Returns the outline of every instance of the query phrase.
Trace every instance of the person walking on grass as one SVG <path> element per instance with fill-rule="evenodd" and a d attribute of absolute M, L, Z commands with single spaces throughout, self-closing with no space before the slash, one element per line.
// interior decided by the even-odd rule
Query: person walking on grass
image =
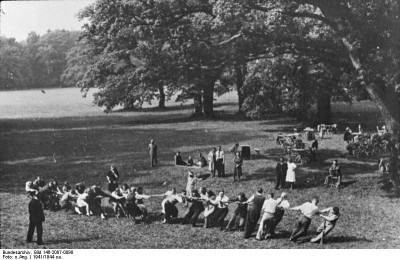
<path fill-rule="evenodd" d="M 35 229 L 36 227 L 37 237 L 37 244 L 39 245 L 43 245 L 43 241 L 42 237 L 43 229 L 42 224 L 45 220 L 45 218 L 42 204 L 34 192 L 30 193 L 31 199 L 28 206 L 29 210 L 29 225 L 26 242 L 30 243 L 32 241 Z"/>
<path fill-rule="evenodd" d="M 264 202 L 265 201 L 265 197 L 263 195 L 263 190 L 262 188 L 258 188 L 257 192 L 253 195 L 245 202 L 244 203 L 249 205 L 246 218 L 246 222 L 244 235 L 244 239 L 249 239 L 252 234 L 260 217 L 261 210 Z"/>
<path fill-rule="evenodd" d="M 292 190 L 295 182 L 296 181 L 295 174 L 295 170 L 297 167 L 295 163 L 294 163 L 292 158 L 290 158 L 288 163 L 287 164 L 287 168 L 286 179 L 285 181 L 289 184 L 290 188 L 290 190 Z"/>
<path fill-rule="evenodd" d="M 292 233 L 289 240 L 294 242 L 300 237 L 306 235 L 306 234 L 311 223 L 312 218 L 315 216 L 320 214 L 320 212 L 318 206 L 319 200 L 317 197 L 313 197 L 311 201 L 312 202 L 307 202 L 301 205 L 296 207 L 290 208 L 292 210 L 299 210 L 301 213 L 296 223 L 295 228 Z"/>
<path fill-rule="evenodd" d="M 241 156 L 240 152 L 238 151 L 235 156 L 234 161 L 234 173 L 233 171 L 234 182 L 236 182 L 236 176 L 237 178 L 239 183 L 242 175 L 242 170 L 243 158 Z"/>
<path fill-rule="evenodd" d="M 276 167 L 276 182 L 275 189 L 278 190 L 279 190 L 279 188 L 283 189 L 285 186 L 286 177 L 288 166 L 283 157 L 281 157 Z"/>
<path fill-rule="evenodd" d="M 157 166 L 157 146 L 154 141 L 155 140 L 151 140 L 149 145 L 148 146 L 150 158 L 151 166 L 152 168 L 156 166 Z"/>

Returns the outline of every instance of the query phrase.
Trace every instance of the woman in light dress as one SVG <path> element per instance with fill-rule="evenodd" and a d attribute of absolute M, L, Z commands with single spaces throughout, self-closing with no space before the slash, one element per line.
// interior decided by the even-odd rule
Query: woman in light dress
<path fill-rule="evenodd" d="M 294 189 L 293 188 L 293 186 L 296 180 L 295 175 L 295 171 L 294 171 L 297 167 L 295 163 L 293 163 L 293 159 L 291 158 L 290 158 L 287 164 L 287 168 L 286 181 L 290 186 L 290 190 Z"/>

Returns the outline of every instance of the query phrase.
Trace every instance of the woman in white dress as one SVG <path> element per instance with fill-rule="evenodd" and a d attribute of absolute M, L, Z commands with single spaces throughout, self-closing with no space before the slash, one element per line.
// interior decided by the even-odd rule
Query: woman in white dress
<path fill-rule="evenodd" d="M 297 167 L 295 163 L 292 162 L 294 161 L 290 158 L 287 164 L 287 170 L 286 179 L 286 183 L 289 183 L 290 185 L 290 190 L 294 189 L 293 188 L 293 185 L 295 182 L 296 181 L 295 176 L 295 171 L 294 171 Z"/>

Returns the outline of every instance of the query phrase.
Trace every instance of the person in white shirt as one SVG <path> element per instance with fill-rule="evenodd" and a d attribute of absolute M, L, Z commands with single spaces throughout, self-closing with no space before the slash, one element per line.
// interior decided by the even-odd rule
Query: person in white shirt
<path fill-rule="evenodd" d="M 287 199 L 287 194 L 284 192 L 282 192 L 280 198 L 277 199 L 278 204 L 274 215 L 274 224 L 272 232 L 273 236 L 275 232 L 275 230 L 280 221 L 282 220 L 285 210 L 286 209 L 290 208 L 290 205 Z"/>
<path fill-rule="evenodd" d="M 327 216 L 323 215 L 318 215 L 324 219 L 324 220 L 318 228 L 317 231 L 319 234 L 315 237 L 310 240 L 310 242 L 315 243 L 320 241 L 322 237 L 324 237 L 330 233 L 334 228 L 336 224 L 336 223 L 340 216 L 339 209 L 338 207 L 332 207 L 319 211 L 322 213 L 328 213 L 328 215 Z"/>
<path fill-rule="evenodd" d="M 224 220 L 228 213 L 228 209 L 229 199 L 225 194 L 224 190 L 221 190 L 215 200 L 216 204 L 215 214 L 214 217 L 216 222 L 216 226 L 221 228 L 219 229 L 222 231 L 224 227 Z"/>
<path fill-rule="evenodd" d="M 164 194 L 165 198 L 162 202 L 161 204 L 162 208 L 162 213 L 166 214 L 165 213 L 165 204 L 167 200 L 168 196 L 173 195 L 171 194 L 176 194 L 176 189 L 175 187 L 173 188 L 170 190 L 169 190 Z"/>
<path fill-rule="evenodd" d="M 143 188 L 141 187 L 139 187 L 136 192 L 135 199 L 136 197 L 136 204 L 142 212 L 143 214 L 143 219 L 146 220 L 148 211 L 147 212 L 147 208 L 144 203 L 144 199 L 148 199 L 152 196 L 146 195 L 143 192 Z"/>
<path fill-rule="evenodd" d="M 294 230 L 293 231 L 290 238 L 290 241 L 295 241 L 300 237 L 305 235 L 306 234 L 310 224 L 311 224 L 311 219 L 315 216 L 321 214 L 317 205 L 319 201 L 318 197 L 313 197 L 311 203 L 307 202 L 301 205 L 296 207 L 290 208 L 292 210 L 300 210 L 302 214 L 299 217 Z"/>
<path fill-rule="evenodd" d="M 221 149 L 221 146 L 218 146 L 218 148 L 216 152 L 216 168 L 218 176 L 219 177 L 225 177 L 224 164 L 224 153 Z"/>
<path fill-rule="evenodd" d="M 171 221 L 173 218 L 177 218 L 178 214 L 178 210 L 175 205 L 179 202 L 181 203 L 183 202 L 182 195 L 176 193 L 176 189 L 173 189 L 172 193 L 166 197 L 166 200 L 164 206 L 165 211 L 163 224 L 164 223 L 171 223 Z"/>
<path fill-rule="evenodd" d="M 202 181 L 202 179 L 198 178 L 197 177 L 193 172 L 189 171 L 188 173 L 188 177 L 186 189 L 186 194 L 188 197 L 192 197 L 192 191 L 196 189 L 197 189 L 197 183 L 198 181 Z"/>
<path fill-rule="evenodd" d="M 261 217 L 259 228 L 256 237 L 257 240 L 262 240 L 262 237 L 265 230 L 265 239 L 267 239 L 272 236 L 272 232 L 274 223 L 274 216 L 278 203 L 274 198 L 274 193 L 269 193 L 266 200 L 264 201 L 263 206 L 261 212 L 263 212 L 262 219 Z"/>
<path fill-rule="evenodd" d="M 293 188 L 293 186 L 296 180 L 295 175 L 295 171 L 294 171 L 297 167 L 295 163 L 294 163 L 292 158 L 290 158 L 287 164 L 286 182 L 286 183 L 290 184 L 290 190 L 294 189 Z"/>

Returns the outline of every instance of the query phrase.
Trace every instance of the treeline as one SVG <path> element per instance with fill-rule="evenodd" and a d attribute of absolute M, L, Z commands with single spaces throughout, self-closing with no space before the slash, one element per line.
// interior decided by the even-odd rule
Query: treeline
<path fill-rule="evenodd" d="M 62 80 L 63 73 L 66 68 L 68 55 L 69 51 L 78 44 L 80 32 L 76 31 L 56 30 L 54 31 L 48 31 L 45 35 L 41 36 L 34 32 L 29 33 L 26 40 L 22 42 L 18 42 L 13 38 L 0 37 L 0 90 L 11 90 L 41 88 L 55 88 L 68 86 L 68 84 Z"/>

